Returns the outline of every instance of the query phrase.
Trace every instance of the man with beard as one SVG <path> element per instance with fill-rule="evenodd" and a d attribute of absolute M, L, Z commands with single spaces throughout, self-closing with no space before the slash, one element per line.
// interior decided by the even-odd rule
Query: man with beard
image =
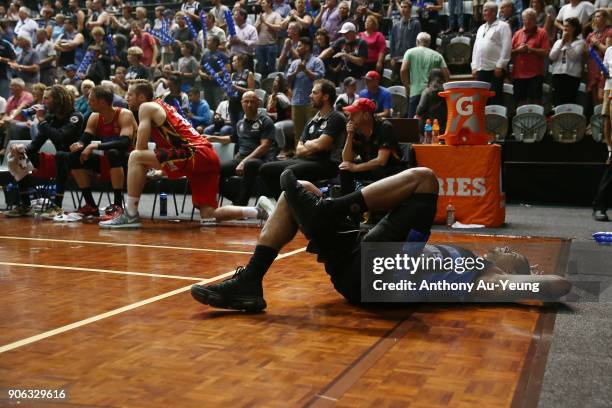
<path fill-rule="evenodd" d="M 83 116 L 74 109 L 74 95 L 62 85 L 54 85 L 46 89 L 43 98 L 44 106 L 36 105 L 36 115 L 39 121 L 33 140 L 25 148 L 25 153 L 35 167 L 38 167 L 40 158 L 38 152 L 47 140 L 51 140 L 56 150 L 55 160 L 56 168 L 56 194 L 54 202 L 41 216 L 45 218 L 52 218 L 63 213 L 62 206 L 66 182 L 69 174 L 68 160 L 70 153 L 70 146 L 78 140 L 81 134 L 83 125 Z M 32 185 L 32 175 L 27 175 L 18 182 L 20 194 L 20 205 L 5 213 L 5 215 L 10 217 L 27 216 L 30 211 L 30 205 L 28 190 Z M 11 146 L 11 153 L 14 155 L 24 147 L 17 144 Z"/>
<path fill-rule="evenodd" d="M 281 192 L 279 182 L 280 175 L 287 168 L 291 169 L 299 178 L 313 182 L 324 179 L 334 178 L 338 172 L 338 165 L 340 161 L 340 153 L 344 142 L 346 125 L 346 121 L 344 115 L 334 109 L 334 103 L 336 99 L 336 91 L 335 86 L 332 82 L 323 79 L 315 82 L 310 96 L 312 107 L 318 111 L 313 118 L 306 124 L 298 142 L 295 159 L 268 163 L 264 164 L 260 170 L 260 175 L 273 196 L 278 198 Z"/>

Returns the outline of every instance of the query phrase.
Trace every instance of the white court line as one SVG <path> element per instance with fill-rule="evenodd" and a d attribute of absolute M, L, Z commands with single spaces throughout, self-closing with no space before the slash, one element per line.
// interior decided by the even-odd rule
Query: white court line
<path fill-rule="evenodd" d="M 67 325 L 26 338 L 0 347 L 0 354 L 19 348 L 62 333 L 102 320 L 137 308 L 190 290 L 191 284 L 190 285 L 150 298 L 116 309 Z M 236 271 L 233 270 L 211 278 L 200 280 L 198 284 L 206 284 L 233 275 Z M 305 251 L 305 247 L 279 255 L 276 259 L 282 259 L 296 254 Z"/>
<path fill-rule="evenodd" d="M 124 271 L 109 270 L 105 269 L 87 268 L 75 267 L 56 265 L 26 264 L 26 263 L 0 262 L 0 265 L 13 266 L 36 268 L 51 269 L 73 270 L 75 271 L 94 272 L 127 275 L 141 276 L 163 278 L 179 279 L 186 280 L 199 281 L 203 278 L 177 276 L 175 275 L 169 275 L 148 273 Z"/>
<path fill-rule="evenodd" d="M 0 239 L 13 240 L 39 241 L 48 242 L 76 243 L 81 244 L 116 246 L 139 247 L 144 248 L 167 249 L 190 251 L 215 252 L 221 253 L 244 254 L 252 255 L 252 252 L 215 249 L 202 248 L 182 247 L 171 246 L 149 245 L 143 244 L 121 243 L 115 242 L 93 241 L 70 240 L 46 238 L 23 237 L 9 236 L 0 236 Z"/>

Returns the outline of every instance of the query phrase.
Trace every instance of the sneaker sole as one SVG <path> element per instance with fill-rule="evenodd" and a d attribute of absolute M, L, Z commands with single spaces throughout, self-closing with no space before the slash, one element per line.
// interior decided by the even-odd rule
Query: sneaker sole
<path fill-rule="evenodd" d="M 123 224 L 107 225 L 99 224 L 100 229 L 101 228 L 112 229 L 122 229 L 135 228 L 139 228 L 141 227 L 141 223 L 131 223 L 129 224 Z"/>
<path fill-rule="evenodd" d="M 194 285 L 191 289 L 192 297 L 197 301 L 203 304 L 211 306 L 216 308 L 236 310 L 250 312 L 259 312 L 264 310 L 267 306 L 267 305 L 263 297 L 254 297 L 236 296 L 228 299 L 199 285 Z"/>

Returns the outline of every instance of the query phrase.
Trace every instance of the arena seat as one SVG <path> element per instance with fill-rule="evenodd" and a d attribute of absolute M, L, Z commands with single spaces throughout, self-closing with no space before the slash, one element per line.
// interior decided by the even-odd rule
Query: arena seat
<path fill-rule="evenodd" d="M 276 77 L 270 78 L 272 77 L 266 77 L 268 78 L 264 78 L 261 83 L 261 89 L 265 91 L 267 94 L 271 94 L 273 89 L 273 85 L 275 78 Z"/>
<path fill-rule="evenodd" d="M 503 86 L 503 104 L 507 109 L 508 117 L 514 117 L 516 110 L 516 105 L 513 93 L 513 85 L 504 83 Z"/>
<path fill-rule="evenodd" d="M 444 56 L 448 65 L 465 65 L 470 63 L 471 59 L 472 50 L 471 41 L 469 37 L 465 36 L 458 36 L 451 39 L 449 43 L 446 47 L 444 51 Z"/>
<path fill-rule="evenodd" d="M 512 120 L 512 130 L 514 138 L 525 143 L 539 142 L 543 139 L 546 133 L 547 125 L 543 107 L 539 105 L 523 105 L 517 109 L 516 114 Z"/>
<path fill-rule="evenodd" d="M 508 131 L 508 122 L 507 111 L 506 107 L 499 105 L 489 105 L 485 107 L 485 121 L 487 132 L 491 133 L 496 141 L 501 141 L 505 139 L 507 135 Z"/>
<path fill-rule="evenodd" d="M 407 97 L 398 93 L 391 93 L 392 101 L 392 117 L 398 117 L 402 118 L 406 115 L 408 107 L 408 101 Z"/>
<path fill-rule="evenodd" d="M 261 103 L 261 106 L 265 106 L 266 101 L 267 93 L 264 89 L 255 89 L 254 91 L 259 99 Z"/>
<path fill-rule="evenodd" d="M 562 143 L 574 143 L 580 141 L 584 136 L 586 129 L 586 118 L 583 113 L 584 111 L 584 107 L 576 104 L 564 104 L 557 106 L 554 110 L 555 114 L 552 116 L 551 121 L 550 130 L 553 140 Z"/>
<path fill-rule="evenodd" d="M 406 90 L 404 86 L 400 85 L 396 85 L 388 88 L 388 91 L 392 94 L 398 94 L 403 96 L 406 97 Z"/>

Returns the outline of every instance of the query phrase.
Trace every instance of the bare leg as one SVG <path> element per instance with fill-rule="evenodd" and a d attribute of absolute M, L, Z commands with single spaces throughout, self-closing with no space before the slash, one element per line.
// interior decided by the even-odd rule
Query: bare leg
<path fill-rule="evenodd" d="M 119 167 L 115 168 L 111 168 L 110 171 L 111 182 L 113 189 L 123 189 L 125 176 L 123 167 Z"/>
<path fill-rule="evenodd" d="M 143 191 L 146 180 L 146 174 L 149 168 L 159 169 L 162 167 L 156 157 L 155 152 L 147 150 L 135 150 L 130 153 L 128 164 L 128 175 L 127 179 L 128 183 L 128 196 L 135 198 L 139 198 Z"/>
<path fill-rule="evenodd" d="M 72 171 L 73 177 L 74 177 L 77 184 L 80 189 L 87 188 L 89 188 L 91 183 L 90 180 L 89 173 L 88 175 L 88 170 L 82 169 L 73 169 Z"/>
<path fill-rule="evenodd" d="M 426 193 L 437 194 L 439 189 L 437 180 L 432 170 L 428 168 L 420 167 L 403 171 L 395 175 L 385 178 L 367 186 L 361 190 L 365 201 L 369 210 L 389 210 L 394 208 L 401 204 L 405 199 L 416 193 Z"/>

